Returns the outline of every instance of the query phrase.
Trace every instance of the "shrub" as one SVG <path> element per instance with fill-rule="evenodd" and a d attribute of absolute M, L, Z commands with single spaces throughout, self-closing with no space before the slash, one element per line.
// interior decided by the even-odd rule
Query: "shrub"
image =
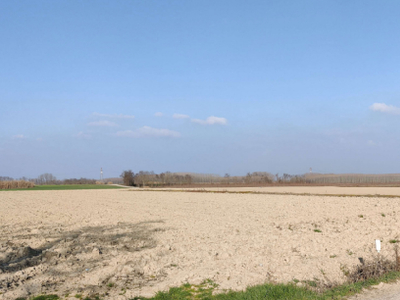
<path fill-rule="evenodd" d="M 360 258 L 361 265 L 355 266 L 352 270 L 348 271 L 347 276 L 350 283 L 354 283 L 371 279 L 376 279 L 383 275 L 387 274 L 391 272 L 396 272 L 400 271 L 400 258 L 398 254 L 398 249 L 399 248 L 395 247 L 395 259 L 391 260 L 383 257 L 379 255 L 375 257 L 371 260 L 365 261 L 364 259 Z"/>
<path fill-rule="evenodd" d="M 0 181 L 0 189 L 13 189 L 28 188 L 32 188 L 36 185 L 33 183 L 28 181 L 20 180 L 18 180 L 13 181 Z"/>

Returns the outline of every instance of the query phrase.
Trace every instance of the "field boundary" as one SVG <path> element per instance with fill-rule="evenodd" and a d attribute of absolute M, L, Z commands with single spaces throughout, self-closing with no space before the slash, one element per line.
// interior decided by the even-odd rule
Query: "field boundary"
<path fill-rule="evenodd" d="M 184 192 L 191 193 L 206 193 L 229 194 L 244 194 L 267 195 L 273 195 L 308 196 L 313 196 L 336 197 L 355 197 L 378 198 L 400 198 L 400 195 L 393 195 L 371 194 L 329 194 L 307 193 L 280 192 L 269 192 L 247 191 L 225 191 L 227 190 L 220 191 L 204 190 L 206 189 L 196 190 L 172 190 L 162 189 L 164 190 L 156 189 L 129 189 L 124 191 L 155 192 L 167 192 L 186 193 Z"/>

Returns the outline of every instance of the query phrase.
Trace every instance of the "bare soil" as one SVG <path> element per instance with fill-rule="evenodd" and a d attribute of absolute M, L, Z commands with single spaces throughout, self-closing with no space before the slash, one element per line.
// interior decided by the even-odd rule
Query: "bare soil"
<path fill-rule="evenodd" d="M 382 240 L 381 256 L 394 257 L 392 240 L 400 239 L 400 198 L 310 196 L 306 195 L 224 194 L 172 192 L 145 192 L 121 190 L 81 190 L 76 191 L 20 191 L 0 193 L 0 299 L 12 299 L 45 293 L 54 293 L 74 300 L 76 294 L 99 295 L 106 299 L 129 299 L 139 295 L 151 296 L 158 291 L 187 282 L 196 283 L 208 278 L 219 284 L 221 289 L 242 290 L 247 286 L 271 281 L 280 282 L 315 280 L 327 283 L 344 282 L 346 269 L 359 263 L 359 257 L 366 259 L 376 255 L 374 239 Z M 400 188 L 352 188 L 347 193 L 400 195 Z M 320 189 L 321 194 L 335 192 L 342 195 L 345 188 L 313 187 Z M 280 192 L 294 192 L 303 187 L 281 187 Z"/>

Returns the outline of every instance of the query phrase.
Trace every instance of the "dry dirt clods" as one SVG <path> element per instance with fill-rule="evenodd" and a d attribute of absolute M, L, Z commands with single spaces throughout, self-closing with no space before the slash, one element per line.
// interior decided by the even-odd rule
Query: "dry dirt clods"
<path fill-rule="evenodd" d="M 399 240 L 400 221 L 398 217 L 400 210 L 400 201 L 394 198 L 338 197 L 314 196 L 153 192 L 141 192 L 117 190 L 82 190 L 78 191 L 40 191 L 0 192 L 0 299 L 12 299 L 45 293 L 56 293 L 63 296 L 79 294 L 88 295 L 101 294 L 106 299 L 128 299 L 138 295 L 151 296 L 157 291 L 188 282 L 196 284 L 208 278 L 219 284 L 221 289 L 243 289 L 247 286 L 268 281 L 286 282 L 298 280 L 344 281 L 343 266 L 352 266 L 359 263 L 359 257 L 367 258 L 376 254 L 375 240 L 380 239 L 382 243 L 381 255 L 393 256 L 393 240 Z"/>

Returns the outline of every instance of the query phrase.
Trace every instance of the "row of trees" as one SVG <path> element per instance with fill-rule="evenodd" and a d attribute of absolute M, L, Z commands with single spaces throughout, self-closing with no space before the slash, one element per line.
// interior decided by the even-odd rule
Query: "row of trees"
<path fill-rule="evenodd" d="M 345 184 L 354 185 L 361 184 L 359 185 L 394 184 L 400 184 L 400 174 L 305 174 L 304 179 L 307 183 L 314 184 Z"/>
<path fill-rule="evenodd" d="M 66 179 L 62 180 L 58 180 L 53 174 L 49 173 L 45 173 L 40 175 L 36 178 L 29 178 L 23 177 L 16 179 L 6 176 L 0 176 L 0 181 L 21 181 L 30 182 L 36 185 L 51 185 L 72 184 L 95 184 L 96 180 L 92 179 L 82 178 L 77 179 L 77 178 Z"/>
<path fill-rule="evenodd" d="M 135 174 L 132 170 L 122 171 L 121 177 L 124 185 L 131 186 L 161 186 L 184 185 L 261 185 L 277 183 L 299 183 L 304 182 L 304 176 L 284 174 L 283 176 L 279 176 L 279 174 L 273 175 L 267 172 L 259 172 L 247 173 L 246 176 L 231 176 L 227 173 L 224 177 L 218 175 L 210 174 L 188 173 L 175 173 L 167 172 L 156 174 L 154 172 L 142 171 Z"/>
<path fill-rule="evenodd" d="M 115 178 L 105 179 L 104 182 L 122 183 L 128 186 L 162 186 L 185 185 L 257 185 L 280 184 L 293 184 L 336 185 L 375 185 L 400 184 L 400 174 L 381 174 L 377 175 L 365 174 L 324 174 L 312 173 L 301 175 L 292 175 L 285 173 L 282 175 L 277 174 L 273 175 L 267 172 L 256 172 L 248 173 L 244 176 L 230 176 L 228 173 L 223 176 L 212 174 L 186 173 L 178 173 L 164 172 L 156 175 L 154 172 L 142 171 L 135 173 L 131 170 L 122 172 L 120 178 Z M 33 179 L 24 177 L 16 179 L 6 176 L 0 176 L 0 182 L 11 181 L 27 181 L 37 185 L 56 184 L 95 184 L 97 180 L 84 178 L 75 178 L 60 180 L 50 173 L 44 173 Z"/>
<path fill-rule="evenodd" d="M 382 174 L 378 175 L 362 174 L 325 174 L 311 173 L 300 175 L 293 175 L 285 173 L 283 175 L 277 174 L 273 175 L 267 172 L 259 172 L 247 173 L 246 176 L 230 176 L 228 173 L 222 176 L 211 174 L 187 173 L 175 173 L 167 172 L 156 174 L 153 172 L 141 171 L 135 174 L 132 170 L 124 171 L 121 175 L 124 184 L 130 186 L 162 186 L 185 185 L 256 185 L 283 184 L 306 185 L 373 185 L 400 184 L 400 174 Z"/>
<path fill-rule="evenodd" d="M 187 173 L 183 175 L 176 173 L 167 172 L 159 174 L 155 174 L 154 172 L 142 171 L 135 174 L 132 170 L 122 171 L 121 177 L 123 180 L 123 184 L 129 186 L 159 186 L 182 185 L 193 184 L 193 177 Z"/>

